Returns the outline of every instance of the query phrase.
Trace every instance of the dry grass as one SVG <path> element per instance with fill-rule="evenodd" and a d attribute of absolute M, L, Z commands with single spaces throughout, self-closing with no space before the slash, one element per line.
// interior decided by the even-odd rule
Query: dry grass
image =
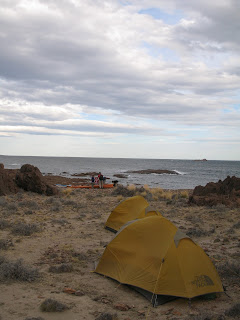
<path fill-rule="evenodd" d="M 136 187 L 134 184 L 132 184 L 128 186 L 127 185 L 127 189 L 130 191 L 136 191 L 137 188 Z"/>

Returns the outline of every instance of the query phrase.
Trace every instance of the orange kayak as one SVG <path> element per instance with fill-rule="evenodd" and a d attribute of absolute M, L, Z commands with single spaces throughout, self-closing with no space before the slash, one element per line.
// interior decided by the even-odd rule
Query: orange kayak
<path fill-rule="evenodd" d="M 67 186 L 67 188 L 81 188 L 90 189 L 93 187 L 90 185 L 70 185 L 72 186 Z M 103 185 L 103 188 L 113 188 L 114 186 L 114 184 L 107 184 Z M 99 188 L 99 185 L 94 185 L 94 188 Z"/>

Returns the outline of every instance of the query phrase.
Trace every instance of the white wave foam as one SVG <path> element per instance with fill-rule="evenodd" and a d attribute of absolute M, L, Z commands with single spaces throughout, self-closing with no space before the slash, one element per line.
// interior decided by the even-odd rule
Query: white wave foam
<path fill-rule="evenodd" d="M 187 173 L 186 172 L 182 172 L 177 170 L 174 170 L 177 174 L 182 175 L 186 175 Z"/>

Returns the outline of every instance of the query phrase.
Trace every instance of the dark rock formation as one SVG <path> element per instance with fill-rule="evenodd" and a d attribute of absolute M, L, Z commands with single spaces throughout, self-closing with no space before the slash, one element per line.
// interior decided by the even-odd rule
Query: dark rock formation
<path fill-rule="evenodd" d="M 16 184 L 15 181 L 15 175 L 16 171 L 14 171 L 10 173 L 10 170 L 4 169 L 4 165 L 2 164 L 0 164 L 0 196 L 1 196 L 13 193 L 17 193 L 17 192 L 19 189 Z"/>
<path fill-rule="evenodd" d="M 234 177 L 236 176 L 230 177 L 229 176 L 223 181 L 220 180 L 216 183 L 212 182 L 208 183 L 205 187 L 201 186 L 195 187 L 192 194 L 189 199 L 189 204 L 195 204 L 201 206 L 203 205 L 214 206 L 218 204 L 223 204 L 230 207 L 240 207 L 240 178 Z"/>
<path fill-rule="evenodd" d="M 98 172 L 87 172 L 85 173 L 77 173 L 70 175 L 73 176 L 79 177 L 86 176 L 96 176 L 100 173 Z"/>
<path fill-rule="evenodd" d="M 17 171 L 15 180 L 18 187 L 24 189 L 25 191 L 29 191 L 34 192 L 41 194 L 45 194 L 49 196 L 52 195 L 57 194 L 57 188 L 53 186 L 46 184 L 46 183 L 39 169 L 29 164 L 24 164 L 19 171 Z"/>
<path fill-rule="evenodd" d="M 112 176 L 119 178 L 128 178 L 128 176 L 124 174 L 115 174 Z"/>
<path fill-rule="evenodd" d="M 128 173 L 132 173 L 147 174 L 153 174 L 151 173 L 160 174 L 177 174 L 175 175 L 179 174 L 175 171 L 170 170 L 152 169 L 147 169 L 145 170 L 131 171 L 127 171 Z"/>

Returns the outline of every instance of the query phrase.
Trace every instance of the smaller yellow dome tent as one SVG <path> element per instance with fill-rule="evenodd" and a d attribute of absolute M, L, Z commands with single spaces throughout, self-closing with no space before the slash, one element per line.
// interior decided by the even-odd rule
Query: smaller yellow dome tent
<path fill-rule="evenodd" d="M 141 196 L 132 196 L 134 197 L 127 198 L 114 208 L 109 216 L 107 221 L 105 225 L 105 228 L 109 229 L 111 231 L 116 232 L 120 230 L 120 228 L 128 222 L 134 220 L 144 218 L 147 216 L 156 215 L 161 215 L 159 212 L 150 207 L 148 202 Z"/>
<path fill-rule="evenodd" d="M 221 281 L 215 268 L 210 259 L 205 253 L 202 248 L 179 230 L 168 220 L 161 216 L 152 216 L 133 221 L 127 224 L 120 230 L 106 248 L 94 272 L 104 275 L 135 288 L 146 296 L 148 296 L 154 305 L 165 303 L 164 296 L 190 298 L 211 293 L 219 292 L 223 292 Z"/>

